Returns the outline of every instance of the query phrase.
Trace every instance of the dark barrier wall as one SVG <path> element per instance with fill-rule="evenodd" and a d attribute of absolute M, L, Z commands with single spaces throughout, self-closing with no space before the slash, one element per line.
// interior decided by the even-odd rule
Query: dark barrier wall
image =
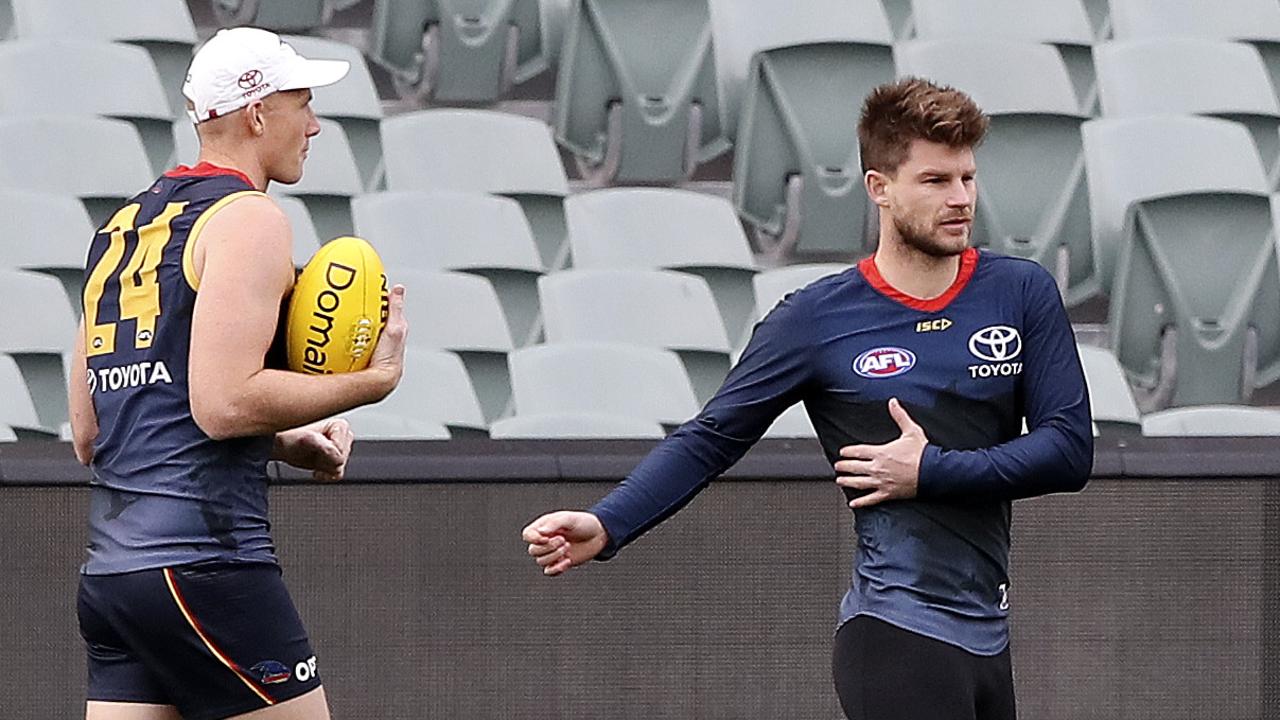
<path fill-rule="evenodd" d="M 334 486 L 292 485 L 273 490 L 273 518 L 288 583 L 311 632 L 335 718 L 636 718 L 838 718 L 828 661 L 836 606 L 849 578 L 851 516 L 829 478 L 767 480 L 751 476 L 777 462 L 775 475 L 801 475 L 815 470 L 811 447 L 776 446 L 747 460 L 738 475 L 713 484 L 694 504 L 608 563 L 597 563 L 557 580 L 544 579 L 524 553 L 517 531 L 541 510 L 587 505 L 610 486 L 580 476 L 612 477 L 635 460 L 645 445 L 580 445 L 565 453 L 532 452 L 524 446 L 485 444 L 476 452 L 362 448 L 356 478 L 447 468 L 448 482 L 354 482 Z M 1176 467 L 1205 474 L 1262 467 L 1273 459 L 1261 445 L 1183 456 L 1157 445 L 1146 453 L 1101 459 L 1102 476 L 1083 493 L 1016 503 L 1013 576 L 1014 654 L 1021 718 L 1128 718 L 1222 720 L 1279 717 L 1280 481 L 1256 477 L 1162 479 L 1143 475 Z M 53 456 L 0 454 L 1 481 L 0 512 L 3 546 L 0 591 L 0 718 L 19 720 L 82 717 L 83 655 L 74 620 L 74 590 L 84 539 L 84 487 L 24 485 L 19 477 L 76 479 L 76 469 Z M 459 481 L 480 473 L 510 478 L 487 482 Z"/>

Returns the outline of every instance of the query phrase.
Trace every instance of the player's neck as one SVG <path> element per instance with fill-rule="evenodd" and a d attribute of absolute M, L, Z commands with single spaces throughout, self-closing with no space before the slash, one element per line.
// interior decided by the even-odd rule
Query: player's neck
<path fill-rule="evenodd" d="M 240 157 L 235 153 L 225 152 L 216 147 L 203 146 L 198 159 L 198 163 L 208 163 L 220 167 L 235 170 L 245 175 L 257 190 L 265 191 L 267 187 L 266 173 L 261 166 L 250 158 Z"/>
<path fill-rule="evenodd" d="M 938 257 L 927 254 L 907 245 L 899 238 L 881 234 L 879 247 L 874 257 L 874 262 L 881 277 L 893 288 L 912 297 L 928 300 L 942 295 L 952 286 L 959 272 L 961 255 Z"/>

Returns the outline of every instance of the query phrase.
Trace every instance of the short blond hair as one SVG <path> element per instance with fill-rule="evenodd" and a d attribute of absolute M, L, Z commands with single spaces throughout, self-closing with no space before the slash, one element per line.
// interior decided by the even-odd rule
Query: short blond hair
<path fill-rule="evenodd" d="M 863 171 L 874 170 L 892 176 L 906 159 L 911 142 L 918 139 L 939 143 L 955 148 L 974 148 L 981 144 L 989 127 L 989 119 L 968 95 L 952 87 L 937 84 L 923 78 L 910 77 L 876 87 L 865 99 L 858 128 L 859 144 Z"/>

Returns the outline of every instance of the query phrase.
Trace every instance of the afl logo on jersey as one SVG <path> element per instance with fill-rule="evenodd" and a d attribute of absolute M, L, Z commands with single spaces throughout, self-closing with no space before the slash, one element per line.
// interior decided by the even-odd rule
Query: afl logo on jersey
<path fill-rule="evenodd" d="M 909 350 L 897 347 L 880 347 L 863 352 L 853 360 L 853 369 L 856 374 L 868 378 L 885 378 L 900 375 L 910 370 L 916 364 L 916 356 Z"/>

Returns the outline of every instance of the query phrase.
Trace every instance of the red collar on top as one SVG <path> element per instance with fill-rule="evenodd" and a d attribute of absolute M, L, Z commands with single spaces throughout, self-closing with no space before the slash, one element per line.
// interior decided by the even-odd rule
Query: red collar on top
<path fill-rule="evenodd" d="M 215 165 L 208 162 L 201 162 L 193 167 L 180 165 L 165 173 L 165 177 L 201 177 L 206 176 L 229 175 L 240 178 L 249 186 L 254 187 L 254 183 L 244 174 L 240 171 Z"/>
<path fill-rule="evenodd" d="M 951 286 L 943 293 L 935 298 L 923 299 L 908 295 L 890 285 L 880 274 L 872 256 L 864 259 L 858 263 L 858 269 L 873 288 L 890 299 L 910 308 L 926 312 L 938 312 L 944 309 L 964 288 L 975 270 L 980 255 L 976 248 L 967 248 L 961 255 L 960 266 L 956 277 Z"/>

